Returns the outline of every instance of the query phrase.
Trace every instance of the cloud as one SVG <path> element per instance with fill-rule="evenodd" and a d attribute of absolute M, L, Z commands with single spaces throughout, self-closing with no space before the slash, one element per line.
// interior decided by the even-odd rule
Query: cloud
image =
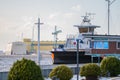
<path fill-rule="evenodd" d="M 64 12 L 63 17 L 68 18 L 72 18 L 75 14 L 76 13 L 68 12 L 70 13 L 65 13 Z"/>
<path fill-rule="evenodd" d="M 48 17 L 51 19 L 55 17 L 57 15 L 53 14 L 52 14 Z"/>
<path fill-rule="evenodd" d="M 59 13 L 53 13 L 49 15 L 49 19 L 52 19 L 58 16 L 59 15 L 61 14 Z"/>
<path fill-rule="evenodd" d="M 71 9 L 76 11 L 80 11 L 81 7 L 80 5 L 76 5 L 71 8 Z"/>

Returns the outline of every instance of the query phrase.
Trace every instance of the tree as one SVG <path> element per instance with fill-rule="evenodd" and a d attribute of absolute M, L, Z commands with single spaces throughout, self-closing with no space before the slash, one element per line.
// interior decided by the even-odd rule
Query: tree
<path fill-rule="evenodd" d="M 53 77 L 55 77 L 61 80 L 69 80 L 73 77 L 73 73 L 71 69 L 68 67 L 64 65 L 61 65 L 56 67 L 50 72 L 49 76 L 52 80 Z"/>
<path fill-rule="evenodd" d="M 100 68 L 97 64 L 93 63 L 89 63 L 84 65 L 80 68 L 80 74 L 81 76 L 85 76 L 86 78 L 86 80 L 98 80 L 98 77 L 100 74 L 101 73 Z"/>
<path fill-rule="evenodd" d="M 44 80 L 43 76 L 42 75 L 40 67 L 37 65 L 36 64 L 34 61 L 25 59 L 24 57 L 22 60 L 18 60 L 15 62 L 10 70 L 9 74 L 8 75 L 8 80 Z"/>
<path fill-rule="evenodd" d="M 120 60 L 114 57 L 108 57 L 104 58 L 101 62 L 100 67 L 103 75 L 106 76 L 104 75 L 114 76 L 118 76 L 116 75 L 120 74 Z"/>

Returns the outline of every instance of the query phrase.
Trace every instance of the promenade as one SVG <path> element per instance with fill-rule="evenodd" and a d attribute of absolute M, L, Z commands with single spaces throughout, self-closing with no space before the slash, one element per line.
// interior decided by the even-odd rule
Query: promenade
<path fill-rule="evenodd" d="M 17 60 L 21 60 L 24 56 L 24 58 L 30 59 L 36 62 L 37 64 L 37 55 L 35 54 L 33 55 L 0 55 L 0 80 L 7 80 L 7 76 L 9 71 L 15 61 L 16 62 Z M 55 67 L 61 64 L 53 64 L 53 60 L 52 60 L 50 52 L 41 52 L 40 61 L 40 66 L 42 70 L 42 73 L 45 78 L 45 80 L 52 80 L 48 78 L 48 76 L 51 70 Z M 72 80 L 76 80 L 77 68 L 76 69 L 77 65 L 75 64 L 65 64 L 72 69 L 74 74 L 74 78 L 73 76 Z M 101 78 L 98 80 L 120 80 L 120 77 L 116 77 L 114 78 Z M 84 77 L 79 77 L 79 80 L 84 79 Z M 79 68 L 80 67 L 84 64 L 79 64 Z"/>

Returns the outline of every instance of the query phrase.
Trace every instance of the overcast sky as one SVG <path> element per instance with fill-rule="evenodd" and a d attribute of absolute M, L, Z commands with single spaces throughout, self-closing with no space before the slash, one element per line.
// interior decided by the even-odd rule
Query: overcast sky
<path fill-rule="evenodd" d="M 41 40 L 53 40 L 53 36 L 52 33 L 54 30 L 54 26 L 57 25 L 58 29 L 58 30 L 62 30 L 62 34 L 61 32 L 58 36 L 59 40 L 64 40 L 66 39 L 66 35 L 71 34 L 77 34 L 78 32 L 77 28 L 73 27 L 73 25 L 80 24 L 81 24 L 82 17 L 80 16 L 84 16 L 86 12 L 93 13 L 95 13 L 91 23 L 101 26 L 101 28 L 100 29 L 96 29 L 96 32 L 102 34 L 106 34 L 107 32 L 107 2 L 104 0 L 0 0 L 0 50 L 4 50 L 6 47 L 7 43 L 23 40 L 21 39 L 26 38 L 32 38 L 32 30 L 34 26 L 34 40 L 37 40 L 37 25 L 33 24 L 37 22 L 38 17 L 40 17 L 42 23 L 43 21 L 44 25 L 41 25 Z M 110 28 L 110 32 L 111 34 L 120 35 L 120 0 L 116 0 L 111 6 L 111 11 L 110 22 L 111 20 Z"/>

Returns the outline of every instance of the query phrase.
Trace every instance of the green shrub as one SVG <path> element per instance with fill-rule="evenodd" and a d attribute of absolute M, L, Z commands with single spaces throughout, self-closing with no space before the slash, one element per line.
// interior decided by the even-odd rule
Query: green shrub
<path fill-rule="evenodd" d="M 118 76 L 116 75 L 120 74 L 120 60 L 114 57 L 107 57 L 105 58 L 101 61 L 100 67 L 102 72 L 102 73 L 104 76 L 108 74 L 109 71 L 110 76 Z"/>
<path fill-rule="evenodd" d="M 36 64 L 34 61 L 28 60 L 23 58 L 22 60 L 18 60 L 15 62 L 10 70 L 10 71 L 8 75 L 8 80 L 44 80 L 42 75 L 40 67 L 37 65 Z"/>
<path fill-rule="evenodd" d="M 99 76 L 101 72 L 100 69 L 100 68 L 97 64 L 93 63 L 89 63 L 84 65 L 80 68 L 80 75 L 83 76 L 87 76 L 85 77 L 90 76 Z"/>
<path fill-rule="evenodd" d="M 53 77 L 55 77 L 61 80 L 69 80 L 73 77 L 73 73 L 71 69 L 68 67 L 64 65 L 61 65 L 56 67 L 50 72 L 49 76 L 52 80 Z"/>

